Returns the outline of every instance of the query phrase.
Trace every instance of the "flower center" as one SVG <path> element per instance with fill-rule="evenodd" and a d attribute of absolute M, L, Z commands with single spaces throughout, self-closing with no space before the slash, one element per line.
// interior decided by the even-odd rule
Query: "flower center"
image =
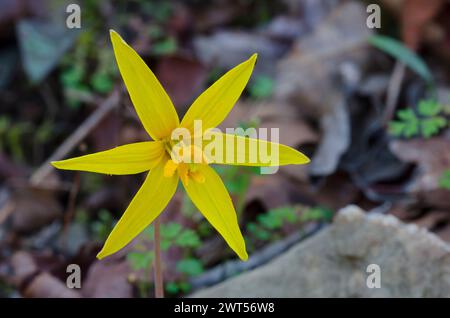
<path fill-rule="evenodd" d="M 201 170 L 201 165 L 209 164 L 201 148 L 193 145 L 186 145 L 180 142 L 174 145 L 168 140 L 165 144 L 165 148 L 171 159 L 168 160 L 164 167 L 164 177 L 172 177 L 176 171 L 184 183 L 188 185 L 190 178 L 196 182 L 201 183 L 205 183 L 205 178 Z"/>

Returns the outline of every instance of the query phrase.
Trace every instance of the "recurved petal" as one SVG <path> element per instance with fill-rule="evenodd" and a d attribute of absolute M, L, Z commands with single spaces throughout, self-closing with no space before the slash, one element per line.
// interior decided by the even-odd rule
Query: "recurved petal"
<path fill-rule="evenodd" d="M 310 160 L 307 156 L 293 148 L 282 144 L 270 142 L 265 140 L 229 134 L 225 134 L 218 132 L 205 133 L 207 140 L 203 141 L 203 148 L 206 157 L 211 163 L 232 165 L 253 166 L 267 167 L 272 166 L 280 166 L 292 164 L 307 164 Z"/>
<path fill-rule="evenodd" d="M 202 128 L 204 130 L 218 126 L 226 117 L 240 96 L 250 78 L 257 58 L 257 54 L 253 54 L 248 60 L 238 65 L 229 71 L 218 80 L 198 97 L 191 106 L 184 117 L 181 123 L 181 127 L 194 131 L 194 120 L 202 120 Z"/>
<path fill-rule="evenodd" d="M 107 239 L 102 249 L 97 256 L 100 260 L 101 259 L 116 252 L 125 246 L 144 229 L 161 213 L 175 193 L 178 182 L 178 177 L 175 173 L 172 177 L 165 177 L 163 174 L 163 168 L 167 159 L 163 159 L 160 163 L 151 170 L 147 176 L 143 184 L 114 228 Z"/>
<path fill-rule="evenodd" d="M 173 129 L 179 126 L 179 118 L 171 100 L 158 80 L 138 54 L 121 38 L 119 34 L 110 29 L 110 34 L 116 59 L 119 69 L 137 113 L 144 127 L 153 139 L 157 140 L 169 136 Z"/>
<path fill-rule="evenodd" d="M 82 156 L 60 161 L 56 161 L 50 162 L 55 168 L 66 170 L 76 170 L 93 172 L 114 175 L 120 175 L 140 173 L 149 170 L 160 161 L 164 153 L 164 148 L 161 142 L 148 141 L 144 142 L 134 143 L 121 146 L 108 150 Z"/>
<path fill-rule="evenodd" d="M 212 168 L 207 165 L 199 165 L 196 172 L 202 175 L 202 183 L 191 179 L 188 183 L 182 180 L 187 193 L 195 205 L 216 230 L 220 233 L 228 244 L 242 260 L 247 260 L 248 256 L 246 250 L 245 243 L 238 224 L 237 216 L 230 197 L 222 181 L 217 173 Z"/>

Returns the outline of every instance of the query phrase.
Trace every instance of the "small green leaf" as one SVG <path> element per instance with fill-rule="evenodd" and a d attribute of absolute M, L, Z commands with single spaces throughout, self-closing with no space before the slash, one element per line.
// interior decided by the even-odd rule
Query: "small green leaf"
<path fill-rule="evenodd" d="M 271 239 L 272 235 L 272 233 L 262 228 L 257 228 L 257 229 L 254 233 L 255 237 L 260 240 L 263 241 L 269 241 Z"/>
<path fill-rule="evenodd" d="M 410 138 L 418 134 L 419 128 L 418 121 L 412 121 L 407 124 L 404 129 L 404 136 L 408 138 Z"/>
<path fill-rule="evenodd" d="M 198 236 L 193 230 L 188 229 L 183 231 L 182 231 L 180 235 L 175 239 L 175 243 L 177 246 L 184 247 L 192 247 L 194 248 L 199 246 L 200 244 L 200 240 Z"/>
<path fill-rule="evenodd" d="M 271 236 L 271 232 L 268 231 L 254 223 L 250 223 L 247 225 L 247 229 L 257 240 L 266 241 L 270 240 Z"/>
<path fill-rule="evenodd" d="M 61 82 L 65 88 L 77 88 L 80 83 L 81 83 L 84 76 L 84 69 L 80 67 L 70 67 L 65 70 L 62 73 L 60 77 Z"/>
<path fill-rule="evenodd" d="M 417 120 L 417 118 L 413 110 L 408 108 L 409 109 L 404 109 L 400 110 L 397 112 L 397 116 L 401 119 L 405 121 L 410 121 Z"/>
<path fill-rule="evenodd" d="M 102 241 L 106 239 L 111 231 L 114 225 L 114 220 L 112 216 L 108 210 L 106 209 L 101 209 L 98 214 L 98 220 L 97 220 L 91 224 L 92 230 L 95 234 L 98 239 Z"/>
<path fill-rule="evenodd" d="M 391 131 L 393 130 L 395 133 L 399 133 L 398 136 L 402 135 L 408 138 L 412 137 L 417 134 L 418 134 L 419 130 L 419 121 L 417 117 L 412 109 L 404 109 L 397 111 L 397 115 L 401 121 L 394 122 L 390 127 Z"/>
<path fill-rule="evenodd" d="M 161 233 L 162 237 L 169 239 L 173 239 L 179 234 L 182 229 L 182 227 L 180 224 L 173 222 L 170 223 L 161 225 Z"/>
<path fill-rule="evenodd" d="M 381 50 L 397 59 L 402 62 L 424 79 L 425 81 L 429 82 L 433 82 L 433 77 L 428 67 L 424 61 L 415 53 L 400 42 L 392 38 L 384 36 L 378 35 L 374 35 L 369 38 L 369 43 L 375 47 Z"/>
<path fill-rule="evenodd" d="M 275 213 L 280 215 L 284 221 L 291 223 L 293 223 L 297 221 L 297 213 L 295 207 L 289 206 L 284 206 L 286 207 L 282 207 L 270 210 L 272 212 L 270 213 Z"/>
<path fill-rule="evenodd" d="M 101 209 L 98 216 L 101 221 L 104 222 L 110 222 L 112 221 L 112 217 L 110 213 L 107 209 Z"/>
<path fill-rule="evenodd" d="M 164 251 L 166 251 L 171 247 L 172 243 L 170 240 L 162 240 L 161 243 L 161 249 Z"/>
<path fill-rule="evenodd" d="M 445 189 L 450 190 L 450 169 L 446 169 L 448 170 L 445 170 L 439 180 L 439 185 L 440 187 Z"/>
<path fill-rule="evenodd" d="M 175 282 L 169 282 L 165 284 L 165 290 L 170 294 L 178 294 L 180 290 L 177 283 Z"/>
<path fill-rule="evenodd" d="M 274 214 L 270 213 L 266 213 L 258 216 L 258 222 L 265 227 L 272 230 L 275 229 L 277 229 L 281 227 L 282 223 L 281 219 L 279 218 Z"/>
<path fill-rule="evenodd" d="M 409 138 L 418 135 L 428 138 L 439 133 L 439 131 L 447 126 L 448 122 L 445 116 L 445 107 L 441 104 L 434 100 L 425 100 L 427 99 L 419 101 L 417 109 L 419 116 L 417 116 L 412 109 L 405 109 L 397 111 L 397 115 L 400 120 L 396 121 L 391 121 L 389 124 L 389 132 L 393 135 L 398 137 L 403 136 Z"/>
<path fill-rule="evenodd" d="M 153 25 L 149 26 L 147 30 L 146 30 L 149 37 L 153 39 L 159 38 L 160 37 L 164 35 L 164 32 L 162 28 L 158 25 Z"/>
<path fill-rule="evenodd" d="M 434 118 L 430 118 L 422 120 L 421 124 L 422 134 L 425 138 L 428 138 L 432 136 L 437 134 L 439 132 L 441 128 L 445 127 L 447 124 L 447 120 L 443 117 L 432 117 Z"/>
<path fill-rule="evenodd" d="M 314 221 L 331 221 L 333 215 L 332 211 L 326 208 L 322 207 L 314 207 L 307 210 L 301 215 L 301 219 L 303 222 Z"/>
<path fill-rule="evenodd" d="M 198 260 L 193 258 L 188 258 L 190 259 L 184 259 L 179 261 L 176 266 L 177 271 L 178 271 L 187 275 L 192 276 L 196 276 L 202 273 L 204 270 L 202 263 Z"/>
<path fill-rule="evenodd" d="M 294 223 L 297 219 L 296 211 L 294 207 L 282 207 L 278 208 L 269 210 L 266 214 L 259 215 L 258 218 L 259 223 L 266 228 L 271 230 L 275 230 L 280 228 L 286 223 Z"/>
<path fill-rule="evenodd" d="M 11 121 L 9 117 L 4 116 L 0 116 L 0 137 L 8 131 L 11 125 Z"/>
<path fill-rule="evenodd" d="M 406 125 L 402 122 L 398 121 L 391 121 L 389 124 L 389 133 L 394 136 L 397 137 L 401 137 L 403 133 L 405 126 Z"/>
<path fill-rule="evenodd" d="M 40 145 L 41 144 L 45 143 L 51 138 L 53 131 L 54 133 L 54 126 L 53 122 L 49 120 L 46 120 L 36 129 L 34 137 Z"/>
<path fill-rule="evenodd" d="M 418 113 L 423 116 L 428 117 L 434 116 L 438 115 L 441 111 L 442 109 L 442 105 L 436 101 L 434 100 L 420 100 L 418 106 Z"/>
<path fill-rule="evenodd" d="M 154 256 L 152 251 L 150 252 L 143 252 L 145 253 L 137 252 L 132 252 L 127 255 L 127 259 L 130 263 L 131 266 L 133 270 L 137 271 L 138 270 L 149 268 L 151 264 L 153 261 Z"/>
<path fill-rule="evenodd" d="M 100 93 L 107 93 L 111 91 L 114 85 L 113 81 L 109 75 L 103 72 L 97 72 L 95 73 L 94 73 L 91 79 L 91 84 L 95 91 L 99 92 Z"/>
<path fill-rule="evenodd" d="M 273 92 L 274 88 L 274 83 L 273 79 L 267 76 L 261 76 L 263 75 L 256 77 L 252 83 L 251 84 L 249 89 L 250 93 L 251 96 L 258 99 L 267 98 L 271 96 Z"/>
<path fill-rule="evenodd" d="M 178 45 L 174 37 L 169 37 L 165 39 L 158 42 L 154 43 L 152 50 L 153 54 L 158 55 L 167 55 L 175 53 L 178 47 Z"/>
<path fill-rule="evenodd" d="M 184 293 L 186 293 L 190 291 L 191 289 L 191 285 L 187 282 L 181 281 L 183 282 L 179 282 L 178 287 L 179 285 L 180 290 Z"/>
<path fill-rule="evenodd" d="M 209 222 L 201 222 L 198 226 L 197 231 L 201 237 L 206 237 L 212 234 L 213 232 L 213 228 Z"/>

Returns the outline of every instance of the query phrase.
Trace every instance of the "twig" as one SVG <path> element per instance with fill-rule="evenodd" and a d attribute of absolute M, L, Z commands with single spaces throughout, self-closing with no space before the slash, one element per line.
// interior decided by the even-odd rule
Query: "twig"
<path fill-rule="evenodd" d="M 120 91 L 115 89 L 108 98 L 104 100 L 96 110 L 70 135 L 56 150 L 34 173 L 30 178 L 31 185 L 38 185 L 48 176 L 52 169 L 50 162 L 62 159 L 65 156 L 77 146 L 98 124 L 112 109 L 118 105 L 120 98 Z"/>
<path fill-rule="evenodd" d="M 382 125 L 384 126 L 393 118 L 397 103 L 400 91 L 401 85 L 403 81 L 405 73 L 405 64 L 399 61 L 397 61 L 389 81 L 389 83 L 386 100 L 386 106 L 382 120 Z"/>
<path fill-rule="evenodd" d="M 163 278 L 162 273 L 161 255 L 160 236 L 160 219 L 161 218 L 157 217 L 154 222 L 154 251 L 155 255 L 154 264 L 154 274 L 155 296 L 157 298 L 163 298 L 164 296 Z"/>
<path fill-rule="evenodd" d="M 69 201 L 67 207 L 66 213 L 65 213 L 63 229 L 62 241 L 62 245 L 65 247 L 67 242 L 67 238 L 69 226 L 71 222 L 75 215 L 75 211 L 76 199 L 79 192 L 80 186 L 80 175 L 79 171 L 77 171 L 74 177 L 74 181 L 71 188 L 69 196 Z"/>

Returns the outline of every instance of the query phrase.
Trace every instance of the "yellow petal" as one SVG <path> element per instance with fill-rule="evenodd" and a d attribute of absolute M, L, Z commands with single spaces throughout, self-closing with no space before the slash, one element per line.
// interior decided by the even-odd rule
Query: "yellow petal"
<path fill-rule="evenodd" d="M 171 100 L 156 77 L 146 64 L 134 50 L 121 38 L 119 34 L 110 29 L 110 34 L 117 63 L 121 74 L 138 115 L 143 125 L 146 130 L 154 140 L 161 139 L 170 135 L 173 129 L 179 125 L 179 118 Z"/>
<path fill-rule="evenodd" d="M 267 167 L 272 166 L 280 166 L 292 164 L 305 164 L 310 161 L 308 157 L 295 149 L 285 145 L 271 142 L 260 139 L 250 138 L 236 135 L 224 134 L 217 132 L 211 132 L 215 135 L 209 140 L 203 140 L 204 147 L 205 155 L 211 163 L 232 165 L 255 166 Z M 207 144 L 216 140 L 218 141 L 217 146 L 221 143 L 222 147 L 213 147 L 214 144 Z M 209 148 L 207 147 L 221 149 L 221 152 L 217 151 L 205 151 Z"/>
<path fill-rule="evenodd" d="M 182 120 L 181 126 L 188 129 L 193 132 L 194 130 L 194 120 L 202 120 L 202 125 L 203 131 L 208 128 L 212 128 L 218 126 L 223 121 L 239 98 L 247 83 L 251 75 L 257 58 L 257 54 L 253 54 L 251 58 L 235 67 L 229 71 L 198 97 L 191 106 Z"/>
<path fill-rule="evenodd" d="M 246 250 L 245 243 L 239 227 L 237 217 L 230 197 L 222 181 L 216 172 L 210 167 L 206 165 L 199 165 L 197 171 L 203 175 L 203 182 L 198 182 L 192 181 L 187 183 L 182 180 L 187 193 L 195 205 L 216 230 L 220 233 L 228 244 L 237 254 L 243 260 L 247 260 L 248 256 Z"/>
<path fill-rule="evenodd" d="M 178 182 L 178 176 L 164 177 L 163 173 L 163 169 L 166 160 L 162 159 L 160 163 L 151 170 L 147 176 L 143 184 L 118 222 L 110 234 L 103 247 L 97 257 L 101 259 L 118 251 L 126 245 L 143 230 L 161 213 L 175 193 Z"/>
<path fill-rule="evenodd" d="M 71 170 L 77 170 L 116 175 L 133 174 L 147 171 L 160 161 L 164 153 L 164 148 L 161 142 L 155 142 L 149 141 L 129 144 L 117 147 L 112 149 L 91 154 L 60 161 L 54 161 L 50 163 L 58 169 Z"/>
<path fill-rule="evenodd" d="M 194 171 L 189 174 L 189 175 L 194 181 L 200 183 L 204 183 L 205 181 L 206 180 L 204 175 L 199 171 Z"/>

